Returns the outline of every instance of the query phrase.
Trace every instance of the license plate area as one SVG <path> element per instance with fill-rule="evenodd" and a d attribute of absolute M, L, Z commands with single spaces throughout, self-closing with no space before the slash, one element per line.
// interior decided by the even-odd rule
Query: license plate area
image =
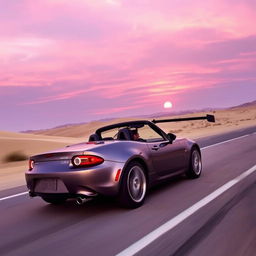
<path fill-rule="evenodd" d="M 35 182 L 34 192 L 43 193 L 67 193 L 68 191 L 65 185 L 60 179 L 52 178 L 46 178 L 42 179 L 37 179 Z"/>

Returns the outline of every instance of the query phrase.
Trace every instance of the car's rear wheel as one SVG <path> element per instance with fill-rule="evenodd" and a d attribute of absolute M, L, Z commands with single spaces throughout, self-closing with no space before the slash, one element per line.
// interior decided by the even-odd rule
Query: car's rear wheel
<path fill-rule="evenodd" d="M 65 201 L 68 199 L 65 197 L 61 197 L 47 196 L 43 196 L 42 199 L 46 202 L 52 204 L 57 205 L 65 203 Z"/>
<path fill-rule="evenodd" d="M 132 162 L 127 165 L 127 166 L 124 171 L 124 173 L 121 182 L 121 186 L 118 198 L 119 203 L 124 207 L 129 208 L 136 208 L 140 206 L 144 203 L 145 198 L 147 189 L 147 181 L 144 168 L 140 163 L 136 162 Z"/>
<path fill-rule="evenodd" d="M 202 169 L 202 163 L 200 151 L 196 148 L 194 148 L 196 147 L 192 148 L 190 156 L 189 168 L 186 173 L 187 177 L 192 179 L 197 178 L 201 175 Z"/>

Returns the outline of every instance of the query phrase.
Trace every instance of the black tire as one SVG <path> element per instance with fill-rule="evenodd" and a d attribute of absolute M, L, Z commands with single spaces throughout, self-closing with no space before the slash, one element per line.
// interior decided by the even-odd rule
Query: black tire
<path fill-rule="evenodd" d="M 46 202 L 51 204 L 58 205 L 65 203 L 65 201 L 68 199 L 65 197 L 51 197 L 45 196 L 41 198 Z"/>
<path fill-rule="evenodd" d="M 189 163 L 189 167 L 186 173 L 187 177 L 191 179 L 199 178 L 201 174 L 202 170 L 202 165 L 201 154 L 199 150 L 198 150 L 195 146 L 191 151 Z"/>
<path fill-rule="evenodd" d="M 147 190 L 147 180 L 144 167 L 139 163 L 137 162 L 132 162 L 127 165 L 127 166 L 124 171 L 121 182 L 121 185 L 118 197 L 118 201 L 121 206 L 127 208 L 135 208 L 139 207 L 144 203 Z"/>

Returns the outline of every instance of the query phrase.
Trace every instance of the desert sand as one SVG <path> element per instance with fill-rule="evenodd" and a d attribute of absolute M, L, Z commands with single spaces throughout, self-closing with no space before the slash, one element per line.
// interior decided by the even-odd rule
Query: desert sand
<path fill-rule="evenodd" d="M 88 137 L 92 133 L 98 128 L 102 126 L 118 122 L 122 122 L 131 120 L 146 119 L 144 118 L 121 118 L 105 122 L 93 122 L 85 124 L 75 125 L 59 128 L 55 128 L 43 131 L 34 132 L 34 134 L 24 133 L 0 132 L 0 190 L 2 190 L 18 186 L 25 184 L 24 173 L 27 168 L 27 161 L 14 162 L 10 163 L 3 163 L 4 157 L 9 153 L 17 151 L 22 152 L 28 156 L 62 147 L 66 145 L 83 141 L 87 141 Z M 194 139 L 218 134 L 235 130 L 252 126 L 256 126 L 256 104 L 248 106 L 233 108 L 225 110 L 218 110 L 211 112 L 205 112 L 189 114 L 181 116 L 166 116 L 157 119 L 161 119 L 192 116 L 199 116 L 207 114 L 214 114 L 216 119 L 216 123 L 209 123 L 206 121 L 180 122 L 176 123 L 167 123 L 159 124 L 160 127 L 167 132 L 171 132 L 175 134 L 179 137 L 186 137 Z"/>

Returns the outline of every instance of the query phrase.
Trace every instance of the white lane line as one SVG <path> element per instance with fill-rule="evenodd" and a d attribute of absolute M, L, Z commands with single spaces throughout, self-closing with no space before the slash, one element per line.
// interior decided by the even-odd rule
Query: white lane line
<path fill-rule="evenodd" d="M 197 211 L 209 203 L 229 189 L 236 184 L 244 179 L 251 174 L 256 171 L 256 164 L 254 166 L 238 176 L 225 184 L 213 192 L 196 203 L 176 216 L 165 223 L 136 242 L 127 248 L 116 255 L 117 256 L 129 256 L 134 255 L 164 234 L 172 229 L 189 217 Z"/>
<path fill-rule="evenodd" d="M 27 190 L 26 192 L 23 192 L 16 194 L 1 198 L 0 197 L 0 201 L 2 201 L 12 198 L 27 194 L 28 194 Z"/>
<path fill-rule="evenodd" d="M 202 146 L 201 150 L 209 148 L 215 146 L 227 143 L 228 142 L 229 142 L 243 138 L 250 136 L 252 134 L 248 134 L 246 135 L 245 135 L 231 139 L 217 143 L 203 147 Z"/>

